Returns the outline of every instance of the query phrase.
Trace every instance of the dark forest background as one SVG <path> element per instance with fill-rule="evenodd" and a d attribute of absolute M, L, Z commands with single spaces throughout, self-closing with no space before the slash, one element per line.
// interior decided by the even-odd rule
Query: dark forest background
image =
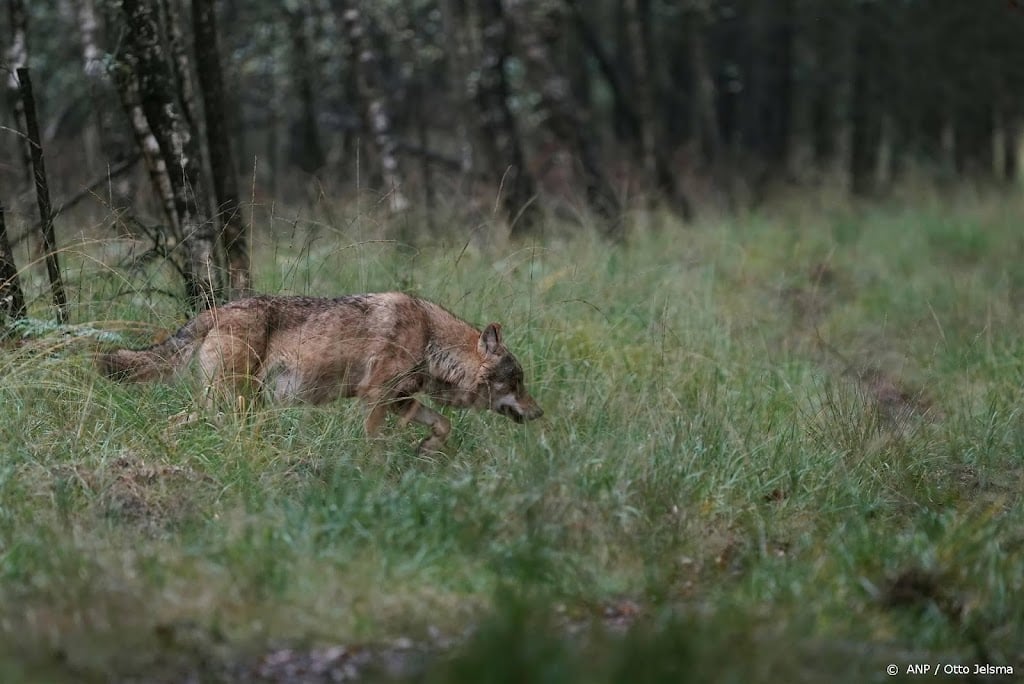
<path fill-rule="evenodd" d="M 469 226 L 497 218 L 514 236 L 541 232 L 552 217 L 596 229 L 614 240 L 623 238 L 625 211 L 659 206 L 689 221 L 703 212 L 745 209 L 782 194 L 824 187 L 853 196 L 878 196 L 905 182 L 1010 184 L 1018 178 L 1024 96 L 1024 9 L 1004 0 L 687 0 L 381 0 L 248 0 L 5 0 L 2 28 L 5 79 L 0 194 L 15 242 L 35 225 L 31 144 L 25 140 L 25 106 L 15 69 L 30 68 L 54 211 L 85 200 L 132 226 L 186 245 L 182 268 L 193 301 L 248 290 L 246 231 L 240 201 L 306 205 L 326 197 L 341 203 L 366 193 L 382 212 L 415 216 L 416 233 L 428 235 L 441 224 Z"/>

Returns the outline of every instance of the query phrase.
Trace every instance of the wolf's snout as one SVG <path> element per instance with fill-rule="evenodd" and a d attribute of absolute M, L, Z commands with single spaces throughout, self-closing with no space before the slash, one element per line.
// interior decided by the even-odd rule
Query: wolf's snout
<path fill-rule="evenodd" d="M 519 400 L 515 406 L 515 419 L 519 422 L 525 422 L 534 420 L 540 418 L 544 412 L 532 398 L 528 397 L 524 400 Z"/>
<path fill-rule="evenodd" d="M 509 394 L 499 398 L 492 406 L 492 409 L 518 423 L 522 423 L 536 419 L 543 415 L 543 411 L 531 397 L 527 396 L 525 397 Z"/>

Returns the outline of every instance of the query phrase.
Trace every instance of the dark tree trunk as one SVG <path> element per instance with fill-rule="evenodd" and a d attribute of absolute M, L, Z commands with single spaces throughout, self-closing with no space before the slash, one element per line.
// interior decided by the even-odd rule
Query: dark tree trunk
<path fill-rule="evenodd" d="M 970 176 L 985 180 L 991 180 L 994 168 L 993 149 L 993 120 L 991 108 L 988 103 L 976 102 L 963 102 L 957 113 L 956 129 L 955 161 L 957 173 L 962 176 Z"/>
<path fill-rule="evenodd" d="M 625 78 L 622 70 L 607 52 L 595 29 L 588 21 L 580 0 L 565 0 L 571 10 L 574 24 L 583 45 L 593 58 L 599 71 L 612 93 L 614 127 L 620 137 L 636 140 L 640 138 L 640 123 L 639 116 L 632 102 L 631 95 L 624 83 Z"/>
<path fill-rule="evenodd" d="M 244 101 L 245 86 L 241 84 L 242 79 L 240 73 L 243 63 L 229 59 L 226 63 L 222 62 L 222 72 L 225 78 L 224 97 L 226 116 L 232 140 L 232 153 L 241 179 L 255 175 L 256 160 L 252 150 L 253 144 L 248 135 Z M 220 5 L 221 9 L 219 25 L 220 36 L 223 38 L 231 34 L 224 27 L 239 26 L 242 22 L 239 9 L 239 3 L 235 0 L 227 0 Z"/>
<path fill-rule="evenodd" d="M 705 12 L 695 12 L 689 13 L 684 19 L 687 38 L 693 97 L 692 113 L 693 117 L 692 133 L 697 142 L 704 162 L 714 170 L 722 163 L 722 136 L 718 119 L 716 86 L 711 64 L 708 57 L 708 49 L 706 36 L 708 19 Z"/>
<path fill-rule="evenodd" d="M 68 322 L 67 302 L 63 284 L 56 244 L 53 220 L 54 218 L 45 168 L 45 164 L 30 74 L 28 68 L 19 68 L 16 72 L 24 107 L 26 130 L 30 145 L 33 175 L 41 224 L 41 235 L 45 261 L 58 321 L 63 324 Z"/>
<path fill-rule="evenodd" d="M 793 36 L 794 0 L 786 0 L 778 7 L 772 3 L 776 13 L 769 22 L 770 32 L 768 36 L 770 61 L 775 65 L 770 72 L 770 91 L 765 94 L 765 105 L 764 110 L 768 115 L 766 135 L 767 149 L 771 166 L 784 169 L 790 136 L 789 131 L 793 93 L 793 53 L 794 49 Z"/>
<path fill-rule="evenodd" d="M 20 131 L 25 131 L 25 114 L 24 105 L 19 94 L 19 87 L 16 75 L 16 69 L 27 67 L 29 50 L 27 25 L 28 17 L 23 0 L 8 0 L 9 23 L 11 32 L 10 45 L 6 53 L 6 61 L 8 100 L 10 104 L 15 127 Z M 26 185 L 31 185 L 33 181 L 31 162 L 31 150 L 27 140 L 17 135 L 15 139 L 22 166 L 23 179 Z"/>
<path fill-rule="evenodd" d="M 182 32 L 179 8 L 180 0 L 160 0 L 163 20 L 172 70 L 177 87 L 177 91 L 186 127 L 197 136 L 200 130 L 198 111 L 185 38 Z"/>
<path fill-rule="evenodd" d="M 629 56 L 635 91 L 635 98 L 639 124 L 639 156 L 646 183 L 658 193 L 684 220 L 692 217 L 692 207 L 684 192 L 678 187 L 668 161 L 668 152 L 664 143 L 664 133 L 659 124 L 658 105 L 654 68 L 656 62 L 651 25 L 651 0 L 624 0 L 627 34 L 630 45 Z"/>
<path fill-rule="evenodd" d="M 878 48 L 876 10 L 869 2 L 859 8 L 855 39 L 851 111 L 852 130 L 850 167 L 851 189 L 855 195 L 869 195 L 876 189 L 875 184 L 879 147 L 882 131 L 881 103 L 878 96 L 878 73 L 875 67 L 875 58 Z"/>
<path fill-rule="evenodd" d="M 813 43 L 809 35 L 814 15 L 814 5 L 806 0 L 795 0 L 790 8 L 792 22 L 790 33 L 792 63 L 790 77 L 791 81 L 789 111 L 789 122 L 787 126 L 786 164 L 789 176 L 798 182 L 806 182 L 815 176 L 813 146 L 813 117 L 814 95 L 812 77 L 817 60 Z"/>
<path fill-rule="evenodd" d="M 188 304 L 194 311 L 213 305 L 217 298 L 219 273 L 216 261 L 216 228 L 207 214 L 208 204 L 204 195 L 198 145 L 193 132 L 186 125 L 175 96 L 176 90 L 170 65 L 159 38 L 156 9 L 153 0 L 124 0 L 123 4 L 137 61 L 136 69 L 140 90 L 142 108 L 160 148 L 161 154 L 167 167 L 174 170 L 169 174 L 173 191 L 175 209 L 181 226 L 186 254 L 185 275 Z"/>
<path fill-rule="evenodd" d="M 423 186 L 423 196 L 424 208 L 429 229 L 433 232 L 434 228 L 434 215 L 436 207 L 436 194 L 435 183 L 429 156 L 425 154 L 420 157 L 420 173 Z M 413 100 L 421 103 L 421 109 L 416 116 L 417 143 L 425 151 L 430 149 L 430 135 L 428 118 L 422 108 L 428 97 L 427 90 L 424 86 L 425 74 L 418 74 L 411 93 Z"/>
<path fill-rule="evenodd" d="M 792 0 L 774 4 L 769 0 L 754 0 L 746 18 L 740 49 L 745 79 L 740 122 L 745 151 L 757 159 L 763 171 L 778 168 L 785 160 L 790 89 L 791 48 L 787 23 Z"/>
<path fill-rule="evenodd" d="M 621 227 L 621 207 L 600 165 L 587 105 L 575 98 L 566 75 L 567 67 L 559 57 L 560 43 L 565 34 L 565 18 L 560 7 L 526 2 L 516 2 L 516 30 L 523 48 L 521 52 L 528 71 L 539 85 L 540 99 L 539 106 L 542 121 L 554 140 L 567 143 L 580 168 L 588 206 L 603 221 L 606 234 L 618 237 Z"/>
<path fill-rule="evenodd" d="M 710 51 L 718 56 L 718 61 L 726 65 L 726 68 L 719 68 L 716 74 L 716 107 L 718 118 L 718 124 L 723 144 L 733 158 L 737 158 L 741 148 L 742 138 L 740 121 L 742 108 L 742 95 L 746 89 L 745 84 L 746 76 L 742 55 L 742 47 L 747 40 L 742 31 L 742 23 L 736 13 L 728 16 L 719 17 L 715 23 L 709 26 L 708 42 Z"/>
<path fill-rule="evenodd" d="M 357 180 L 357 186 L 361 185 L 361 176 L 362 152 L 365 148 L 363 133 L 362 118 L 359 108 L 360 103 L 358 77 L 359 72 L 358 53 L 347 39 L 341 49 L 344 56 L 345 69 L 342 75 L 341 90 L 345 106 L 351 113 L 351 125 L 346 126 L 342 143 L 342 159 L 346 169 L 351 169 Z M 348 0 L 334 0 L 335 11 L 338 22 L 343 25 L 343 16 Z M 340 27 L 340 32 L 344 34 L 344 29 Z M 346 171 L 346 177 L 350 176 Z"/>
<path fill-rule="evenodd" d="M 218 217 L 221 227 L 221 240 L 224 250 L 227 269 L 227 281 L 230 297 L 240 297 L 250 293 L 250 263 L 248 249 L 248 228 L 243 220 L 239 199 L 237 175 L 226 118 L 222 71 L 218 47 L 219 41 L 214 0 L 192 0 L 193 24 L 197 72 L 204 105 L 207 141 Z"/>
<path fill-rule="evenodd" d="M 498 180 L 504 209 L 512 228 L 513 235 L 531 232 L 538 223 L 539 213 L 535 203 L 535 181 L 525 167 L 522 145 L 516 123 L 508 101 L 509 91 L 505 70 L 511 50 L 507 21 L 500 0 L 481 0 L 478 5 L 481 39 L 480 67 L 475 96 L 480 118 L 481 145 L 495 179 Z"/>
<path fill-rule="evenodd" d="M 455 99 L 456 114 L 454 128 L 458 143 L 458 169 L 464 177 L 474 170 L 474 151 L 472 130 L 475 113 L 473 100 L 464 84 L 472 68 L 471 43 L 466 34 L 470 31 L 470 24 L 465 0 L 445 0 L 444 26 L 447 34 L 451 36 L 451 46 L 446 52 L 445 70 L 450 86 L 450 96 Z"/>
<path fill-rule="evenodd" d="M 5 207 L 0 204 L 0 310 L 9 319 L 20 319 L 26 316 L 26 306 L 17 268 L 7 233 L 5 219 Z"/>
<path fill-rule="evenodd" d="M 1009 115 L 1005 123 L 1005 134 L 1001 152 L 1003 156 L 1003 180 L 1008 184 L 1015 184 L 1018 179 L 1019 171 L 1019 153 L 1021 142 L 1021 125 L 1020 118 L 1015 115 Z"/>
<path fill-rule="evenodd" d="M 561 37 L 555 37 L 551 49 L 562 54 L 561 58 L 566 70 L 565 76 L 568 81 L 571 98 L 593 117 L 594 111 L 594 90 L 591 74 L 591 67 L 588 57 L 588 51 L 578 31 L 574 30 L 575 23 L 570 10 L 557 4 L 551 6 L 549 11 L 560 16 L 561 28 L 564 32 Z M 597 128 L 592 132 L 597 133 Z"/>
<path fill-rule="evenodd" d="M 131 131 L 118 111 L 118 96 L 110 75 L 105 71 L 104 50 L 101 46 L 100 16 L 96 0 L 77 0 L 77 13 L 82 55 L 82 71 L 88 85 L 89 100 L 92 105 L 88 123 L 84 125 L 82 135 L 86 158 L 86 166 L 91 169 L 108 168 L 111 163 L 120 163 L 136 157 Z M 134 196 L 132 179 L 126 174 L 108 185 L 109 209 L 116 211 L 123 207 Z"/>
<path fill-rule="evenodd" d="M 392 119 L 381 80 L 379 60 L 375 50 L 369 39 L 365 16 L 355 3 L 349 0 L 345 5 L 342 17 L 345 30 L 354 58 L 351 62 L 354 69 L 363 128 L 368 134 L 379 162 L 379 175 L 390 211 L 394 213 L 403 211 L 410 205 L 402 190 L 402 181 L 399 169 L 398 148 L 392 129 Z"/>
<path fill-rule="evenodd" d="M 634 89 L 634 98 L 636 105 L 639 125 L 637 142 L 640 162 L 647 180 L 654 181 L 658 175 L 658 153 L 655 128 L 656 124 L 654 90 L 651 80 L 653 76 L 647 69 L 650 46 L 649 18 L 650 5 L 648 0 L 624 0 L 623 4 L 629 48 L 627 52 Z"/>
<path fill-rule="evenodd" d="M 621 75 L 622 84 L 631 84 L 635 78 L 634 69 L 635 50 L 633 42 L 628 0 L 617 0 L 614 5 L 612 22 L 614 27 L 613 58 L 614 71 Z M 635 89 L 627 86 L 624 90 L 626 98 L 634 104 L 630 107 L 636 116 L 633 122 L 623 116 L 628 111 L 624 109 L 616 109 L 615 129 L 620 141 L 631 144 L 638 149 L 642 136 L 642 105 L 636 102 Z"/>
<path fill-rule="evenodd" d="M 856 8 L 843 4 L 814 24 L 814 49 L 819 59 L 812 117 L 815 166 L 844 189 L 849 189 L 852 166 L 851 155 L 853 122 L 851 117 L 853 85 L 856 71 Z"/>
<path fill-rule="evenodd" d="M 314 82 L 315 69 L 311 46 L 307 34 L 305 9 L 301 8 L 293 10 L 285 8 L 291 42 L 293 67 L 292 74 L 300 111 L 299 121 L 296 123 L 290 143 L 292 161 L 301 169 L 308 173 L 315 173 L 323 167 L 326 161 L 321 139 L 318 122 Z"/>

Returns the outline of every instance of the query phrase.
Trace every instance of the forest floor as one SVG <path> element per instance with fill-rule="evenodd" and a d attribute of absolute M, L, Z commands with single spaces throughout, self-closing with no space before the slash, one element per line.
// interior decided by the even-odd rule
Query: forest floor
<path fill-rule="evenodd" d="M 390 425 L 372 442 L 362 436 L 362 408 L 352 401 L 319 408 L 264 407 L 246 416 L 174 426 L 171 417 L 193 406 L 199 388 L 190 382 L 122 387 L 97 376 L 88 356 L 96 347 L 147 343 L 185 320 L 167 267 L 120 268 L 131 241 L 62 237 L 73 325 L 58 329 L 46 322 L 45 283 L 26 276 L 34 317 L 11 333 L 0 356 L 0 681 L 78 682 L 411 680 L 433 682 L 888 681 L 887 667 L 940 666 L 943 680 L 1010 681 L 1024 672 L 1024 231 L 1024 198 L 964 194 L 863 207 L 797 205 L 686 225 L 639 216 L 628 243 L 612 247 L 585 235 L 517 244 L 441 237 L 415 247 L 388 239 L 388 227 L 362 218 L 304 223 L 254 209 L 254 278 L 259 291 L 327 295 L 398 288 L 427 296 L 477 324 L 498 320 L 546 417 L 520 426 L 494 414 L 454 413 L 450 452 L 428 459 L 414 454 L 419 430 Z"/>

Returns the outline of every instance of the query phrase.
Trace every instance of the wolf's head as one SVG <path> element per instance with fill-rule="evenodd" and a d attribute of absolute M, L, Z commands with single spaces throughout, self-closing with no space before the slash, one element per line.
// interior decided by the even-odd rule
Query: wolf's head
<path fill-rule="evenodd" d="M 525 388 L 523 369 L 517 360 L 501 341 L 501 324 L 491 323 L 481 333 L 478 344 L 478 351 L 484 360 L 479 385 L 477 389 L 478 395 L 485 401 L 488 408 L 519 423 L 536 419 L 543 415 L 543 411 Z"/>

